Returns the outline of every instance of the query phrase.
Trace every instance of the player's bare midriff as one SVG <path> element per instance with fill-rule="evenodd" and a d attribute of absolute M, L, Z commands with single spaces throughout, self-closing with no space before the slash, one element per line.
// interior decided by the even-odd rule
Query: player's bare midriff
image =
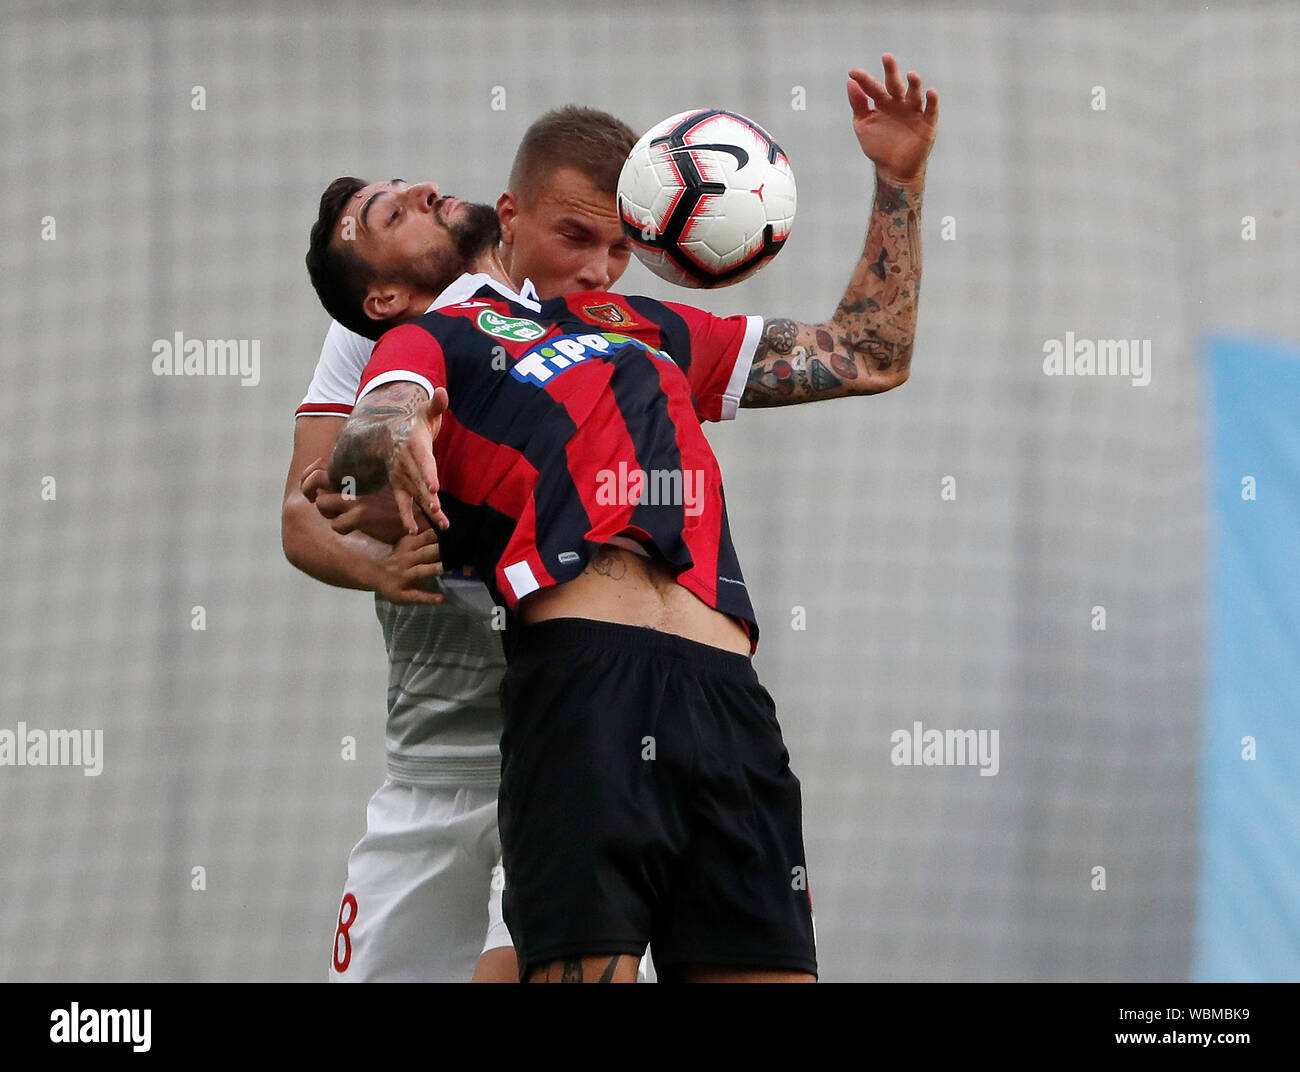
<path fill-rule="evenodd" d="M 525 621 L 531 623 L 557 618 L 581 618 L 651 628 L 714 647 L 749 656 L 751 643 L 744 628 L 733 618 L 709 606 L 676 581 L 672 570 L 665 563 L 607 544 L 577 579 L 533 593 L 521 602 L 520 611 Z"/>

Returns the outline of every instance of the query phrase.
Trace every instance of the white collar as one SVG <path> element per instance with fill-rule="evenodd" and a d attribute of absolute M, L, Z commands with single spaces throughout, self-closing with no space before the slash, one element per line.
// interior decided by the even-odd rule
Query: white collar
<path fill-rule="evenodd" d="M 518 294 L 486 273 L 464 273 L 436 297 L 427 311 L 432 311 L 447 306 L 461 303 L 469 299 L 485 285 L 490 287 L 506 298 L 540 312 L 540 299 L 531 280 L 525 279 Z"/>

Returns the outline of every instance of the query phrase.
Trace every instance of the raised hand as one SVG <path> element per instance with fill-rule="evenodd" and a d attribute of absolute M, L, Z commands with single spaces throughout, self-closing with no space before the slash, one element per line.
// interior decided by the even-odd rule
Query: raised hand
<path fill-rule="evenodd" d="M 885 181 L 902 185 L 914 184 L 924 177 L 926 161 L 935 138 L 938 112 L 938 95 L 936 90 L 923 91 L 920 75 L 909 71 L 905 85 L 893 55 L 885 54 L 882 58 L 885 82 L 879 82 L 863 69 L 850 70 L 847 84 L 849 101 L 853 111 L 853 126 L 862 150 L 875 163 L 878 176 Z"/>

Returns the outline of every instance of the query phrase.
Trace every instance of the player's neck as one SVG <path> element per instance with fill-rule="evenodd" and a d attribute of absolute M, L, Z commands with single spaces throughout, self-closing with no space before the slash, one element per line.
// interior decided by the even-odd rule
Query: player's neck
<path fill-rule="evenodd" d="M 472 262 L 468 270 L 469 272 L 487 274 L 496 281 L 502 283 L 513 291 L 518 291 L 516 285 L 510 276 L 502 260 L 498 247 L 494 246 L 484 252 Z"/>
<path fill-rule="evenodd" d="M 512 291 L 518 293 L 519 288 L 511 278 L 502 261 L 497 249 L 493 248 L 481 254 L 465 266 L 465 274 L 486 274 L 494 280 L 503 284 Z M 441 295 L 415 291 L 410 296 L 406 313 L 398 319 L 407 320 L 419 318 Z"/>

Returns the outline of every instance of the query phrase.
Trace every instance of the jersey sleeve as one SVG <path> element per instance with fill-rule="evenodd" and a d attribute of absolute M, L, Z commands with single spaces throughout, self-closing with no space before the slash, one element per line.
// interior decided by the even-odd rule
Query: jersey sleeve
<path fill-rule="evenodd" d="M 445 357 L 441 347 L 431 334 L 415 323 L 399 326 L 385 333 L 378 342 L 362 375 L 356 399 L 385 384 L 396 382 L 414 382 L 423 387 L 432 398 L 436 387 L 446 385 L 447 379 Z"/>
<path fill-rule="evenodd" d="M 296 410 L 296 416 L 326 415 L 347 417 L 351 412 L 362 374 L 374 348 L 373 342 L 333 321 L 326 335 L 315 371 L 305 397 Z"/>
<path fill-rule="evenodd" d="M 721 318 L 689 306 L 666 302 L 662 304 L 678 316 L 689 336 L 689 345 L 683 349 L 689 353 L 689 363 L 685 368 L 700 419 L 708 422 L 735 419 L 762 331 L 763 319 L 757 316 L 739 315 Z"/>

